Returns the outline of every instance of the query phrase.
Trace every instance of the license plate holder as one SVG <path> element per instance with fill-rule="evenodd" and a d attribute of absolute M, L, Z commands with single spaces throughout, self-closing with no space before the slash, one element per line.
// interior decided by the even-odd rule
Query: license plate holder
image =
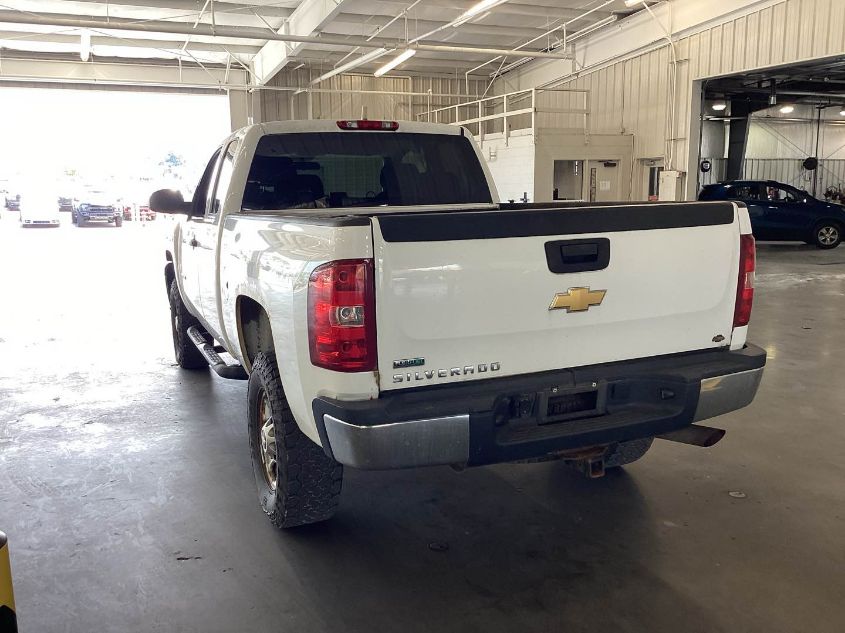
<path fill-rule="evenodd" d="M 553 388 L 539 393 L 538 424 L 549 424 L 582 418 L 602 416 L 606 411 L 606 385 L 590 385 L 562 390 Z"/>

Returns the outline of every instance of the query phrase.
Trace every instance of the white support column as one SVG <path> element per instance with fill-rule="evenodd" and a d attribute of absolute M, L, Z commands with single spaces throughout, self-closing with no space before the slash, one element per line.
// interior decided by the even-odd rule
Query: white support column
<path fill-rule="evenodd" d="M 228 90 L 230 113 L 231 130 L 233 131 L 253 123 L 260 122 L 254 120 L 253 111 L 253 102 L 256 98 L 260 99 L 260 95 L 244 90 Z"/>

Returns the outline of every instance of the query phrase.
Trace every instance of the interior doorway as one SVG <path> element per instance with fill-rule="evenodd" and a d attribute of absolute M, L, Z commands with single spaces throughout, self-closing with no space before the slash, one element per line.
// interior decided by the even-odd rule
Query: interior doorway
<path fill-rule="evenodd" d="M 659 198 L 659 189 L 660 175 L 664 168 L 664 162 L 661 157 L 660 159 L 646 159 L 641 161 L 641 199 L 649 201 L 657 201 Z"/>
<path fill-rule="evenodd" d="M 579 200 L 583 199 L 584 180 L 584 160 L 554 160 L 553 200 Z"/>

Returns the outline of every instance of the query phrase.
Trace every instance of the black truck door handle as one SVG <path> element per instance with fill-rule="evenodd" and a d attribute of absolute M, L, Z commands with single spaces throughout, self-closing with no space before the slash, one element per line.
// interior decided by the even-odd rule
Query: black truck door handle
<path fill-rule="evenodd" d="M 194 237 L 189 241 L 190 246 L 195 248 L 195 247 L 199 246 L 199 242 L 197 241 L 195 237 Z"/>
<path fill-rule="evenodd" d="M 592 238 L 588 239 L 559 240 L 544 243 L 547 262 L 550 271 L 554 273 L 568 273 L 601 270 L 609 266 L 610 256 L 610 242 L 608 238 Z"/>

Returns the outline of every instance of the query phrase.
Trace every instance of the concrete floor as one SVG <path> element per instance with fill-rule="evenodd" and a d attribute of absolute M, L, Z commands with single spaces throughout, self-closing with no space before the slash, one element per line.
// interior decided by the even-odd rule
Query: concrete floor
<path fill-rule="evenodd" d="M 283 534 L 274 530 L 258 508 L 248 455 L 244 416 L 246 383 L 224 381 L 207 372 L 186 373 L 173 366 L 160 256 L 162 220 L 146 227 L 22 230 L 8 213 L 0 223 L 0 526 L 9 534 L 21 632 L 50 632 L 433 631 L 502 631 L 841 632 L 845 627 L 845 393 L 842 372 L 845 343 L 845 247 L 829 252 L 794 244 L 760 246 L 757 300 L 750 339 L 769 350 L 769 364 L 756 404 L 717 422 L 729 431 L 724 442 L 709 450 L 659 441 L 643 461 L 600 480 L 588 481 L 558 463 L 496 466 L 457 473 L 446 467 L 387 473 L 347 472 L 341 510 L 333 522 Z"/>

